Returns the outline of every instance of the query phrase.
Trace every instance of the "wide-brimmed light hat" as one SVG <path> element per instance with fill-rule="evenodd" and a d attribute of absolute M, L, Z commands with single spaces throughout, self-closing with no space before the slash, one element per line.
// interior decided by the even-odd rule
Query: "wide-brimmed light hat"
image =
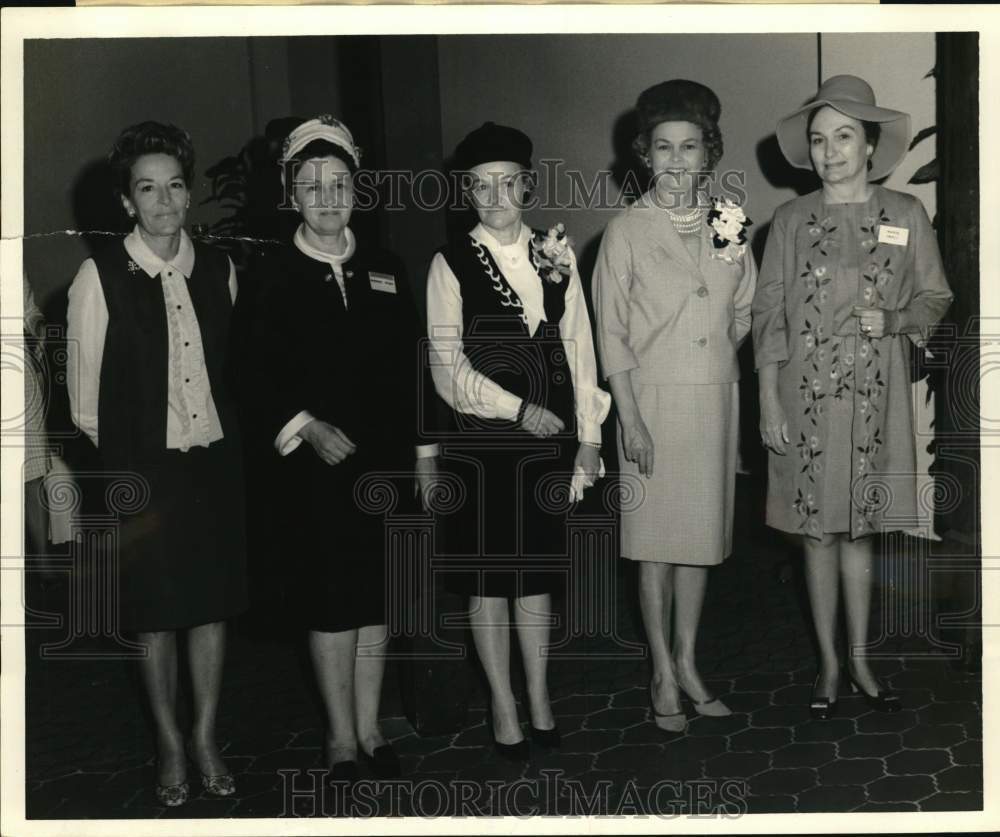
<path fill-rule="evenodd" d="M 888 175 L 901 161 L 907 152 L 911 133 L 911 116 L 904 112 L 876 106 L 874 93 L 870 85 L 862 79 L 852 75 L 838 75 L 827 79 L 810 101 L 779 121 L 776 130 L 779 145 L 788 162 L 797 168 L 812 169 L 807 132 L 809 114 L 817 108 L 827 105 L 852 118 L 865 122 L 879 123 L 881 131 L 877 145 L 871 157 L 871 167 L 868 173 L 868 180 L 878 180 Z"/>

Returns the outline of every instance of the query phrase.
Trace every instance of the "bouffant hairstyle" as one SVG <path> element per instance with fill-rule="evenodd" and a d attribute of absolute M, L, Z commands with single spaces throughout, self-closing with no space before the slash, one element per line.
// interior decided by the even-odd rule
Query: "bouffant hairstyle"
<path fill-rule="evenodd" d="M 700 129 L 706 153 L 706 170 L 713 170 L 722 157 L 723 147 L 721 132 L 718 126 L 721 113 L 721 104 L 716 94 L 708 87 L 698 82 L 687 79 L 674 78 L 654 85 L 644 90 L 639 96 L 636 104 L 637 134 L 633 142 L 633 150 L 647 166 L 651 168 L 650 151 L 652 134 L 656 127 L 665 122 L 685 121 L 695 125 Z"/>
<path fill-rule="evenodd" d="M 190 188 L 193 181 L 195 160 L 193 144 L 188 132 L 176 126 L 152 121 L 146 121 L 124 129 L 115 142 L 108 156 L 108 160 L 111 168 L 113 189 L 117 197 L 129 196 L 132 168 L 137 159 L 148 154 L 163 154 L 173 157 L 179 162 L 186 185 Z"/>

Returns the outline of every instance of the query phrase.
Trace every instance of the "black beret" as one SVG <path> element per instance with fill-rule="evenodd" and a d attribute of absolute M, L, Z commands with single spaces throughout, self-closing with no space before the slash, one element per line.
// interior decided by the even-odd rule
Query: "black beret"
<path fill-rule="evenodd" d="M 639 133 L 644 133 L 653 129 L 657 125 L 666 121 L 685 121 L 702 126 L 707 125 L 716 127 L 721 111 L 719 99 L 711 89 L 697 82 L 681 79 L 673 79 L 655 85 L 642 92 L 638 98 L 637 105 Z"/>
<path fill-rule="evenodd" d="M 527 135 L 516 129 L 491 122 L 487 122 L 470 133 L 459 143 L 455 155 L 455 167 L 460 170 L 467 170 L 483 163 L 503 161 L 515 162 L 526 169 L 531 169 L 532 144 Z"/>

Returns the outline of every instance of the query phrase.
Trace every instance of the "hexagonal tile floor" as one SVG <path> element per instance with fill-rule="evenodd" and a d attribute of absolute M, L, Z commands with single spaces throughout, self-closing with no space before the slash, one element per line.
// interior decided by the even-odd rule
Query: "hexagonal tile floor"
<path fill-rule="evenodd" d="M 884 561 L 876 592 L 873 625 L 882 628 L 874 666 L 884 682 L 901 693 L 904 709 L 894 716 L 873 711 L 861 697 L 842 690 L 836 718 L 812 721 L 807 711 L 815 665 L 798 558 L 768 530 L 748 524 L 747 486 L 742 485 L 735 554 L 711 574 L 699 641 L 699 664 L 706 681 L 734 710 L 728 718 L 701 717 L 686 701 L 687 731 L 664 734 L 652 722 L 647 693 L 649 673 L 646 661 L 614 654 L 617 641 L 641 642 L 633 567 L 620 561 L 615 636 L 576 637 L 566 646 L 577 658 L 556 657 L 550 661 L 550 687 L 564 742 L 557 752 L 535 749 L 528 764 L 504 762 L 490 748 L 482 693 L 474 693 L 467 728 L 448 735 L 420 737 L 403 716 L 391 663 L 383 696 L 384 731 L 400 755 L 408 784 L 367 784 L 348 797 L 320 771 L 321 716 L 301 644 L 286 635 L 269 637 L 235 628 L 231 633 L 218 736 L 237 782 L 237 795 L 222 799 L 207 797 L 193 784 L 193 799 L 181 809 L 165 810 L 155 801 L 153 748 L 133 664 L 113 659 L 42 660 L 39 645 L 53 636 L 47 629 L 28 630 L 27 720 L 27 812 L 33 818 L 248 817 L 479 813 L 725 813 L 978 810 L 982 808 L 981 677 L 944 656 L 943 638 L 898 618 L 900 607 L 910 613 L 948 612 L 946 594 L 931 586 L 929 599 L 912 595 L 905 572 Z M 30 593 L 39 610 L 58 611 L 66 589 L 57 587 Z"/>

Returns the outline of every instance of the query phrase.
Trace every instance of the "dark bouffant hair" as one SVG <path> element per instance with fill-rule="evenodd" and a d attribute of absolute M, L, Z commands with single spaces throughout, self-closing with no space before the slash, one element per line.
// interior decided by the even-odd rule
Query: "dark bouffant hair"
<path fill-rule="evenodd" d="M 701 130 L 703 143 L 706 153 L 706 170 L 713 170 L 723 155 L 723 142 L 721 132 L 717 124 L 705 122 L 695 122 Z M 649 160 L 649 155 L 652 130 L 639 133 L 633 141 L 632 146 L 633 150 L 644 163 Z"/>
<path fill-rule="evenodd" d="M 113 188 L 117 197 L 129 195 L 132 168 L 137 159 L 144 155 L 160 153 L 173 157 L 179 162 L 186 185 L 190 188 L 193 180 L 195 160 L 193 144 L 188 132 L 176 126 L 152 121 L 146 121 L 124 129 L 115 142 L 107 158 L 111 167 Z"/>

